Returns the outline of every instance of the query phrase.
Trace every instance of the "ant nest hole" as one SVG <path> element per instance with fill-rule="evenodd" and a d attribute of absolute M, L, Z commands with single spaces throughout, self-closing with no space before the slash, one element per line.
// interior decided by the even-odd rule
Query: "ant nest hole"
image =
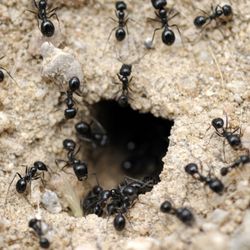
<path fill-rule="evenodd" d="M 81 182 L 77 181 L 72 168 L 65 168 L 62 174 L 54 176 L 51 182 L 52 186 L 62 195 L 68 204 L 69 214 L 78 218 L 91 212 L 84 206 L 84 201 L 92 188 L 98 185 L 106 190 L 111 190 L 116 188 L 125 180 L 142 182 L 149 189 L 144 192 L 151 190 L 160 180 L 160 174 L 163 168 L 163 163 L 162 159 L 166 154 L 168 149 L 170 132 L 173 125 L 173 121 L 154 116 L 150 113 L 143 113 L 133 110 L 129 105 L 126 107 L 122 107 L 115 101 L 103 100 L 93 104 L 90 108 L 91 117 L 89 116 L 88 122 L 96 133 L 103 133 L 107 134 L 108 140 L 105 145 L 95 145 L 93 142 L 82 139 L 81 135 L 77 136 L 77 144 L 79 147 L 78 157 L 84 160 L 88 165 L 88 179 Z M 154 179 L 153 183 L 146 180 L 149 178 Z M 79 120 L 76 124 L 81 123 Z"/>

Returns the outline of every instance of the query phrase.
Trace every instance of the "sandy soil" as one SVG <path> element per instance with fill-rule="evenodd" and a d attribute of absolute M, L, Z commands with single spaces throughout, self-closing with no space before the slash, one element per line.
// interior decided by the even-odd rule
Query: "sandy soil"
<path fill-rule="evenodd" d="M 219 169 L 226 164 L 223 159 L 223 140 L 215 136 L 209 141 L 213 129 L 207 130 L 212 119 L 218 116 L 223 118 L 223 111 L 227 111 L 232 127 L 240 125 L 245 133 L 243 137 L 246 144 L 250 141 L 249 129 L 250 123 L 250 63 L 250 5 L 248 1 L 232 1 L 235 14 L 233 22 L 222 28 L 224 37 L 218 29 L 208 30 L 200 35 L 193 25 L 193 18 L 199 13 L 199 9 L 210 10 L 210 4 L 206 1 L 177 0 L 174 6 L 181 14 L 172 21 L 180 27 L 183 44 L 178 36 L 174 46 L 168 47 L 161 43 L 160 33 L 155 37 L 154 49 L 146 51 L 143 45 L 145 39 L 152 36 L 154 27 L 146 21 L 146 17 L 154 17 L 154 12 L 150 1 L 127 1 L 129 16 L 136 21 L 128 22 L 129 36 L 123 44 L 117 44 L 113 36 L 106 46 L 108 34 L 115 25 L 108 17 L 114 16 L 114 1 L 71 1 L 61 0 L 53 1 L 53 6 L 58 6 L 59 29 L 57 21 L 53 19 L 57 29 L 56 36 L 49 40 L 53 45 L 74 56 L 80 63 L 84 78 L 84 101 L 75 120 L 65 123 L 63 119 L 64 105 L 58 105 L 61 86 L 50 79 L 43 77 L 46 66 L 40 55 L 40 47 L 47 39 L 42 37 L 33 14 L 24 10 L 33 8 L 29 0 L 0 0 L 0 52 L 6 57 L 1 60 L 1 66 L 9 70 L 17 84 L 7 76 L 0 88 L 0 165 L 0 213 L 3 217 L 0 221 L 0 249 L 38 249 L 38 240 L 29 230 L 27 224 L 29 219 L 40 213 L 42 217 L 53 229 L 51 235 L 51 249 L 221 249 L 250 249 L 249 234 L 250 223 L 249 206 L 250 191 L 248 166 L 233 172 L 223 180 L 228 188 L 223 196 L 217 196 L 198 184 L 193 184 L 189 177 L 182 171 L 185 164 L 198 159 L 202 161 L 206 172 L 212 165 L 219 176 Z M 30 166 L 37 159 L 44 160 L 52 169 L 56 170 L 55 159 L 63 158 L 62 140 L 67 137 L 75 137 L 73 126 L 75 121 L 86 115 L 86 104 L 93 104 L 102 98 L 109 99 L 113 98 L 118 89 L 112 84 L 121 65 L 119 58 L 125 61 L 134 63 L 132 88 L 133 92 L 132 108 L 144 112 L 150 112 L 157 116 L 173 119 L 175 123 L 171 133 L 169 150 L 164 159 L 164 169 L 161 175 L 161 182 L 149 193 L 140 197 L 139 201 L 127 216 L 130 222 L 122 233 L 116 233 L 110 220 L 99 218 L 95 215 L 79 218 L 72 217 L 65 211 L 58 214 L 52 214 L 42 208 L 38 209 L 37 204 L 43 188 L 39 181 L 32 183 L 32 193 L 25 198 L 15 192 L 15 185 L 12 185 L 5 206 L 6 191 L 11 180 L 16 172 L 24 174 L 26 165 Z M 196 225 L 188 229 L 174 217 L 161 214 L 159 210 L 160 203 L 169 197 L 176 206 L 184 205 L 191 207 L 196 217 Z M 227 145 L 226 150 L 227 162 L 232 162 L 240 153 L 233 150 Z M 66 175 L 75 189 L 85 188 L 75 182 L 74 178 Z M 52 185 L 48 183 L 48 188 L 53 189 Z"/>

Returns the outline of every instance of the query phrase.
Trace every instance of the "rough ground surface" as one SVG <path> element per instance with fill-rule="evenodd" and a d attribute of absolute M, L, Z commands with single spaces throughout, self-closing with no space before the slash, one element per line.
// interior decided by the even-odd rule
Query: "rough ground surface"
<path fill-rule="evenodd" d="M 169 150 L 164 159 L 164 169 L 161 175 L 161 182 L 149 193 L 140 197 L 139 201 L 131 210 L 128 216 L 129 223 L 123 232 L 117 234 L 112 225 L 112 220 L 99 218 L 94 215 L 80 218 L 70 217 L 66 211 L 54 215 L 42 208 L 38 211 L 36 204 L 40 195 L 39 186 L 41 181 L 34 181 L 32 185 L 32 197 L 27 196 L 32 206 L 20 195 L 16 194 L 14 184 L 10 190 L 6 206 L 4 202 L 8 185 L 16 172 L 25 173 L 25 165 L 30 165 L 39 158 L 56 171 L 55 159 L 64 157 L 61 142 L 65 137 L 74 137 L 73 122 L 63 122 L 64 105 L 58 105 L 60 92 L 63 86 L 41 76 L 45 66 L 40 55 L 40 47 L 46 39 L 42 38 L 33 15 L 25 10 L 33 8 L 29 0 L 0 0 L 0 52 L 6 57 L 1 60 L 1 65 L 10 71 L 18 84 L 17 86 L 8 76 L 0 88 L 0 194 L 0 213 L 2 217 L 0 221 L 0 249 L 38 249 L 37 238 L 28 230 L 27 221 L 41 211 L 42 217 L 53 229 L 51 249 L 214 249 L 250 249 L 249 231 L 250 225 L 249 199 L 250 195 L 250 173 L 249 166 L 233 172 L 224 180 L 227 190 L 223 196 L 219 197 L 195 183 L 182 171 L 186 163 L 202 160 L 205 173 L 211 165 L 217 174 L 220 168 L 240 155 L 226 146 L 226 164 L 223 158 L 223 139 L 215 136 L 209 141 L 213 129 L 207 130 L 210 122 L 214 117 L 223 116 L 223 109 L 228 113 L 232 127 L 241 124 L 243 133 L 250 124 L 250 84 L 250 1 L 232 1 L 236 15 L 231 25 L 223 26 L 225 39 L 218 29 L 204 32 L 207 36 L 200 37 L 192 23 L 195 16 L 199 13 L 199 9 L 210 10 L 210 3 L 203 1 L 175 0 L 175 7 L 182 14 L 171 21 L 180 27 L 184 44 L 179 38 L 173 47 L 164 46 L 160 40 L 160 32 L 156 37 L 153 50 L 146 52 L 143 47 L 144 40 L 152 35 L 153 27 L 150 23 L 146 23 L 146 17 L 154 17 L 151 1 L 127 1 L 131 18 L 135 20 L 128 23 L 130 35 L 126 42 L 118 46 L 112 36 L 106 48 L 106 43 L 109 32 L 116 25 L 108 18 L 114 15 L 114 1 L 71 1 L 61 0 L 53 1 L 53 6 L 59 6 L 58 15 L 60 22 L 60 30 L 50 42 L 65 52 L 72 54 L 80 63 L 84 79 L 85 102 L 77 119 L 85 114 L 85 103 L 93 104 L 102 98 L 113 98 L 119 87 L 112 84 L 121 65 L 117 58 L 130 62 L 135 62 L 133 72 L 132 96 L 131 107 L 142 112 L 151 112 L 156 116 L 174 119 L 175 123 L 171 133 Z M 196 217 L 196 226 L 187 229 L 175 217 L 162 215 L 159 211 L 160 204 L 165 198 L 170 198 L 176 206 L 186 205 L 192 207 Z M 244 141 L 250 141 L 249 135 L 245 131 Z M 70 181 L 75 185 L 73 176 Z M 79 184 L 77 189 L 84 188 Z"/>

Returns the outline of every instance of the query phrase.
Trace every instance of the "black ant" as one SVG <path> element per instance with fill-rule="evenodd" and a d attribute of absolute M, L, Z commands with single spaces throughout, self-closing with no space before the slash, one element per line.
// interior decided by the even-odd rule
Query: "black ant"
<path fill-rule="evenodd" d="M 47 0 L 39 0 L 38 5 L 36 1 L 37 0 L 33 0 L 33 2 L 38 11 L 37 12 L 29 10 L 28 11 L 36 15 L 37 16 L 37 20 L 41 20 L 41 22 L 40 29 L 42 34 L 47 37 L 51 37 L 53 36 L 55 31 L 55 27 L 51 20 L 48 19 L 52 17 L 53 16 L 55 16 L 58 22 L 59 22 L 56 12 L 55 11 L 59 8 L 57 7 L 48 11 Z M 39 22 L 38 25 L 39 27 Z"/>
<path fill-rule="evenodd" d="M 36 234 L 39 238 L 39 244 L 41 248 L 45 248 L 46 249 L 50 247 L 50 243 L 48 239 L 45 236 L 44 238 L 44 233 L 42 227 L 42 221 L 35 218 L 34 218 L 29 221 L 28 226 L 34 230 Z"/>
<path fill-rule="evenodd" d="M 78 95 L 80 95 L 78 91 L 79 91 L 80 87 L 80 82 L 79 78 L 75 77 L 72 77 L 69 81 L 69 88 L 66 92 L 66 96 L 67 96 L 65 100 L 66 106 L 67 104 L 67 109 L 65 109 L 64 114 L 65 118 L 67 119 L 71 119 L 75 117 L 77 113 L 77 109 L 75 107 L 74 109 L 75 102 L 73 98 L 73 94 L 75 93 Z"/>
<path fill-rule="evenodd" d="M 88 174 L 88 170 L 87 165 L 86 163 L 75 158 L 75 157 L 79 151 L 80 147 L 77 151 L 75 151 L 76 147 L 76 143 L 72 140 L 70 139 L 66 139 L 63 141 L 63 145 L 64 149 L 68 151 L 68 155 L 67 153 L 68 158 L 67 165 L 72 166 L 75 174 L 79 181 L 83 181 L 82 180 L 87 178 Z"/>
<path fill-rule="evenodd" d="M 232 7 L 230 5 L 226 4 L 222 6 L 218 5 L 217 5 L 214 10 L 213 6 L 211 6 L 211 10 L 212 12 L 210 15 L 203 11 L 206 16 L 197 16 L 194 20 L 194 25 L 198 28 L 204 27 L 203 28 L 204 30 L 205 26 L 209 25 L 212 20 L 216 20 L 223 15 L 226 17 L 228 17 L 232 15 L 233 13 Z"/>
<path fill-rule="evenodd" d="M 118 21 L 114 20 L 115 19 L 111 18 L 113 21 L 118 23 L 118 26 L 112 29 L 112 30 L 109 36 L 108 40 L 109 40 L 111 35 L 116 28 L 115 36 L 117 40 L 118 41 L 122 41 L 124 40 L 126 36 L 126 32 L 124 28 L 125 26 L 128 34 L 127 24 L 128 18 L 125 18 L 125 12 L 124 12 L 127 8 L 127 6 L 125 2 L 123 1 L 117 1 L 115 7 L 116 5 L 116 10 L 115 12 L 116 16 L 118 19 Z"/>
<path fill-rule="evenodd" d="M 188 226 L 190 226 L 193 224 L 194 220 L 194 216 L 190 210 L 188 208 L 184 207 L 177 208 L 173 207 L 173 206 L 169 200 L 165 201 L 161 204 L 160 209 L 161 212 L 170 214 L 174 215 L 181 221 Z"/>
<path fill-rule="evenodd" d="M 109 142 L 109 140 L 108 136 L 106 132 L 102 126 L 98 121 L 94 120 L 91 120 L 93 121 L 89 124 L 85 122 L 82 121 L 76 124 L 75 127 L 76 130 L 81 139 L 82 139 L 88 142 L 91 142 L 93 147 L 95 148 L 98 146 L 102 147 L 106 146 Z M 96 125 L 97 129 L 95 132 L 95 129 L 91 127 L 93 124 Z"/>
<path fill-rule="evenodd" d="M 175 41 L 175 36 L 174 32 L 169 28 L 172 27 L 176 27 L 178 31 L 179 35 L 180 33 L 178 26 L 174 24 L 175 25 L 169 25 L 169 23 L 168 22 L 176 16 L 179 15 L 179 12 L 176 13 L 170 17 L 173 11 L 173 9 L 170 10 L 166 9 L 165 10 L 166 2 L 167 1 L 154 1 L 152 0 L 153 7 L 156 9 L 155 14 L 157 17 L 157 19 L 153 19 L 149 18 L 149 20 L 157 22 L 159 22 L 163 25 L 159 28 L 156 28 L 154 31 L 153 36 L 151 42 L 152 44 L 154 39 L 156 31 L 164 29 L 162 33 L 162 42 L 167 45 L 169 46 L 173 44 Z"/>
<path fill-rule="evenodd" d="M 214 128 L 215 128 L 215 132 L 218 136 L 223 137 L 225 138 L 231 147 L 235 150 L 241 149 L 242 147 L 241 134 L 241 130 L 239 133 L 235 133 L 239 130 L 240 130 L 240 127 L 238 127 L 232 131 L 229 131 L 228 126 L 228 119 L 226 115 L 226 125 L 224 124 L 224 120 L 221 118 L 217 118 L 213 119 L 211 123 Z"/>
<path fill-rule="evenodd" d="M 244 155 L 240 156 L 236 161 L 235 159 L 235 162 L 230 165 L 226 167 L 221 168 L 220 172 L 222 176 L 226 176 L 230 171 L 231 173 L 231 170 L 243 165 L 250 163 L 250 156 L 248 155 Z"/>
<path fill-rule="evenodd" d="M 221 195 L 224 190 L 224 184 L 219 179 L 215 177 L 211 177 L 209 173 L 208 177 L 203 175 L 199 172 L 197 164 L 193 163 L 191 163 L 185 166 L 185 172 L 193 177 L 194 179 L 204 183 L 214 192 Z"/>
<path fill-rule="evenodd" d="M 39 172 L 37 171 L 43 172 L 48 171 L 48 167 L 41 161 L 36 161 L 31 168 L 28 168 L 26 167 L 25 175 L 23 177 L 17 172 L 14 177 L 10 183 L 10 184 L 7 191 L 6 199 L 10 188 L 16 176 L 18 175 L 19 179 L 16 184 L 16 191 L 19 193 L 24 193 L 26 190 L 28 182 L 29 183 L 33 180 L 40 179 L 41 177 Z M 4 201 L 6 202 L 8 200 Z"/>
<path fill-rule="evenodd" d="M 121 107 L 125 107 L 128 105 L 129 93 L 129 84 L 132 80 L 132 76 L 130 79 L 128 78 L 131 74 L 132 70 L 132 65 L 130 64 L 123 64 L 120 70 L 119 74 L 117 74 L 118 79 L 121 81 L 122 85 L 122 92 L 120 96 L 118 98 L 118 103 Z"/>

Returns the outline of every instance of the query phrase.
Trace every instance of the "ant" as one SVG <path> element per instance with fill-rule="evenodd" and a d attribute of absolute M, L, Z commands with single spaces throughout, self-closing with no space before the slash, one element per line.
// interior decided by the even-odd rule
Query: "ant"
<path fill-rule="evenodd" d="M 122 41 L 124 40 L 126 36 L 126 32 L 124 28 L 125 26 L 128 34 L 127 23 L 129 19 L 127 18 L 125 18 L 125 12 L 124 12 L 127 8 L 127 6 L 125 2 L 123 1 L 117 1 L 115 5 L 116 9 L 115 13 L 117 18 L 118 18 L 118 21 L 117 21 L 112 18 L 111 18 L 113 21 L 118 23 L 118 26 L 112 29 L 112 30 L 109 36 L 108 40 L 109 40 L 114 30 L 116 29 L 115 36 L 117 40 L 118 41 Z"/>
<path fill-rule="evenodd" d="M 195 179 L 201 182 L 205 183 L 205 185 L 208 185 L 210 189 L 214 192 L 221 195 L 224 190 L 224 184 L 219 179 L 215 177 L 211 177 L 209 173 L 208 177 L 203 175 L 199 172 L 197 164 L 193 163 L 189 163 L 189 164 L 185 166 L 185 172 L 190 175 Z"/>
<path fill-rule="evenodd" d="M 82 121 L 74 125 L 77 132 L 80 136 L 80 138 L 88 142 L 91 142 L 93 147 L 95 148 L 98 146 L 102 147 L 106 146 L 109 142 L 109 140 L 108 136 L 106 132 L 102 126 L 98 121 L 94 120 L 92 120 L 90 124 L 87 123 Z M 97 126 L 97 131 L 91 127 L 93 123 Z"/>
<path fill-rule="evenodd" d="M 172 27 L 176 27 L 179 34 L 180 34 L 180 31 L 177 25 L 169 25 L 169 23 L 168 22 L 176 16 L 179 15 L 179 12 L 176 13 L 170 17 L 173 11 L 173 9 L 170 10 L 166 9 L 165 10 L 166 3 L 167 5 L 166 1 L 160 0 L 156 1 L 158 0 L 152 1 L 152 3 L 153 7 L 158 11 L 155 11 L 155 16 L 156 14 L 157 19 L 155 19 L 149 18 L 149 20 L 157 22 L 160 22 L 162 25 L 162 27 L 158 28 L 155 29 L 153 35 L 152 40 L 151 38 L 151 42 L 152 44 L 156 33 L 156 31 L 161 30 L 163 29 L 162 36 L 162 42 L 167 45 L 170 46 L 175 42 L 175 36 L 174 32 L 169 28 Z"/>
<path fill-rule="evenodd" d="M 25 175 L 22 177 L 20 173 L 17 172 L 10 183 L 10 184 L 7 190 L 6 198 L 5 203 L 7 202 L 7 198 L 9 191 L 10 188 L 13 182 L 17 175 L 18 175 L 19 179 L 16 183 L 16 191 L 21 194 L 22 192 L 23 194 L 26 190 L 28 182 L 29 183 L 31 183 L 32 180 L 42 179 L 39 172 L 38 171 L 42 172 L 44 174 L 45 170 L 46 172 L 48 171 L 48 167 L 41 161 L 38 161 L 34 162 L 32 167 L 30 168 L 26 167 Z"/>
<path fill-rule="evenodd" d="M 228 17 L 232 15 L 233 13 L 232 7 L 230 5 L 226 4 L 222 6 L 218 5 L 217 5 L 214 10 L 213 6 L 211 6 L 211 10 L 212 12 L 210 15 L 207 13 L 203 11 L 202 12 L 207 16 L 197 16 L 194 20 L 194 25 L 198 28 L 204 27 L 203 28 L 203 29 L 208 25 L 209 25 L 212 20 L 216 20 L 223 15 L 226 17 Z"/>
<path fill-rule="evenodd" d="M 39 27 L 39 20 L 41 20 L 41 22 L 40 29 L 42 34 L 47 37 L 51 37 L 53 36 L 55 31 L 55 27 L 51 20 L 48 19 L 52 17 L 54 15 L 59 23 L 59 20 L 55 11 L 59 8 L 57 7 L 48 11 L 47 0 L 39 0 L 38 5 L 36 1 L 37 0 L 33 0 L 33 2 L 36 8 L 37 8 L 37 12 L 29 10 L 28 11 L 36 15 L 37 17 L 38 25 Z"/>
<path fill-rule="evenodd" d="M 214 127 L 216 131 L 215 132 L 218 136 L 223 137 L 224 137 L 232 148 L 236 150 L 242 147 L 241 137 L 241 133 L 235 134 L 240 128 L 238 127 L 233 131 L 228 131 L 228 119 L 226 116 L 226 126 L 224 126 L 224 120 L 221 118 L 217 118 L 213 119 L 211 123 L 213 127 Z"/>
<path fill-rule="evenodd" d="M 130 64 L 123 64 L 121 68 L 120 67 L 120 71 L 117 75 L 118 79 L 121 81 L 122 85 L 122 93 L 118 99 L 118 103 L 121 107 L 125 107 L 128 105 L 128 101 L 129 97 L 128 98 L 129 90 L 129 84 L 132 80 L 132 76 L 129 80 L 128 78 L 131 74 L 132 70 L 132 65 Z"/>
<path fill-rule="evenodd" d="M 233 163 L 229 166 L 221 168 L 220 172 L 222 176 L 226 176 L 230 171 L 231 173 L 231 170 L 236 168 L 242 165 L 244 165 L 248 163 L 250 163 L 250 156 L 248 155 L 243 155 L 241 156 Z"/>
<path fill-rule="evenodd" d="M 75 102 L 73 98 L 73 94 L 76 93 L 77 95 L 81 95 L 76 91 L 79 91 L 80 87 L 80 81 L 78 77 L 72 77 L 69 81 L 69 88 L 66 92 L 66 96 L 67 96 L 65 100 L 66 106 L 67 104 L 67 109 L 65 109 L 64 114 L 65 118 L 67 119 L 71 119 L 75 117 L 77 113 L 77 109 L 75 107 L 74 109 Z"/>
<path fill-rule="evenodd" d="M 82 180 L 87 178 L 88 174 L 88 170 L 87 165 L 86 163 L 79 160 L 75 158 L 80 149 L 80 148 L 76 151 L 75 152 L 76 147 L 76 143 L 73 140 L 69 139 L 65 139 L 63 142 L 63 148 L 68 151 L 67 158 L 68 156 L 68 160 L 66 166 L 68 165 L 73 167 L 74 172 L 79 181 L 83 181 Z"/>
<path fill-rule="evenodd" d="M 41 248 L 45 248 L 46 249 L 50 247 L 50 243 L 48 239 L 44 237 L 44 233 L 42 227 L 42 221 L 35 218 L 34 218 L 29 221 L 28 226 L 33 229 L 39 238 L 39 244 Z"/>
<path fill-rule="evenodd" d="M 166 200 L 161 204 L 160 209 L 161 212 L 170 214 L 174 215 L 181 221 L 188 226 L 190 226 L 192 225 L 194 221 L 194 217 L 192 213 L 188 208 L 184 207 L 177 208 L 173 207 L 173 206 L 170 201 Z"/>

